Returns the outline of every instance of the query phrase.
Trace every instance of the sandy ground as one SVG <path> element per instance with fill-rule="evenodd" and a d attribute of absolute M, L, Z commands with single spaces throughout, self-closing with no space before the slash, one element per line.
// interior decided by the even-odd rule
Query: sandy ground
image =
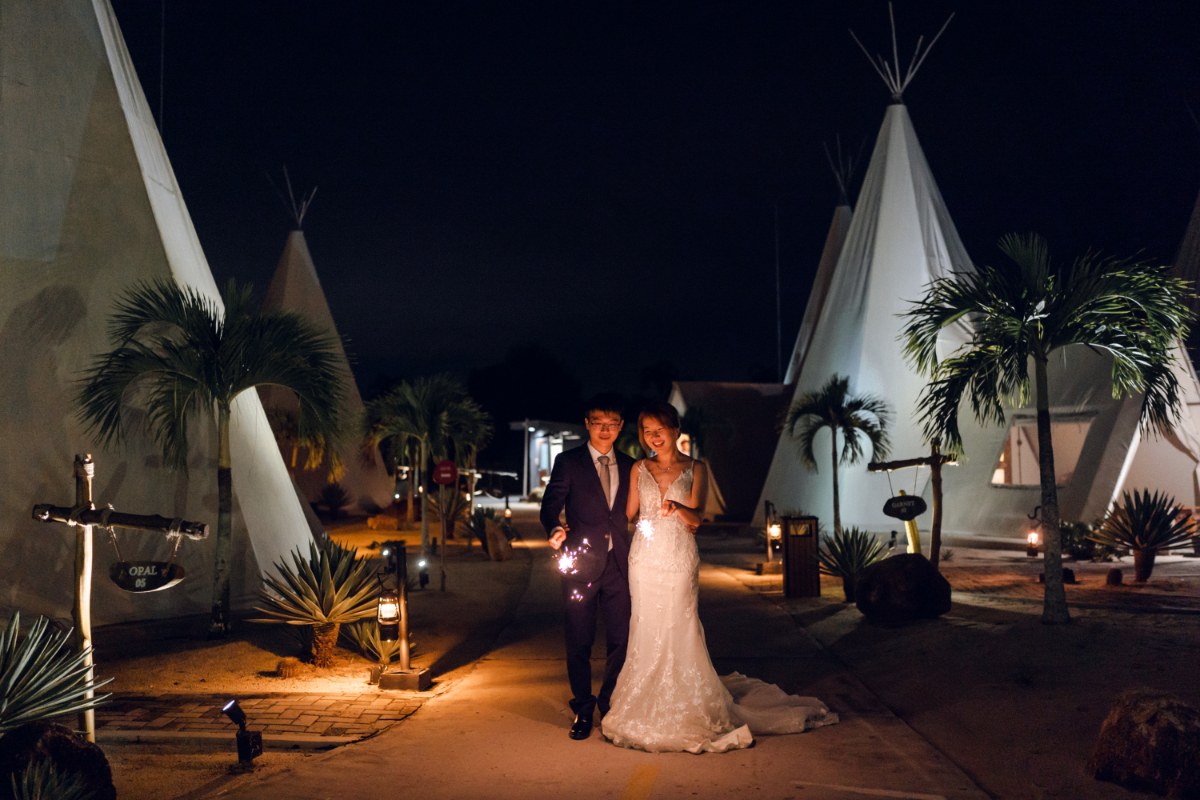
<path fill-rule="evenodd" d="M 756 576 L 747 568 L 759 558 L 747 540 L 704 537 L 705 560 L 779 604 L 892 711 L 994 798 L 1105 798 L 1142 797 L 1090 779 L 1083 768 L 1114 696 L 1126 687 L 1147 686 L 1174 692 L 1200 707 L 1200 685 L 1194 675 L 1200 651 L 1200 616 L 1074 608 L 1070 627 L 1042 626 L 1038 603 L 1000 593 L 956 594 L 952 612 L 939 620 L 894 627 L 873 626 L 841 601 L 840 586 L 827 580 L 822 599 L 783 600 L 776 576 Z M 102 661 L 118 677 L 118 690 L 195 691 L 208 683 L 216 691 L 318 691 L 320 687 L 361 687 L 367 662 L 345 653 L 343 666 L 288 682 L 262 675 L 282 655 L 294 654 L 294 643 L 278 627 L 257 628 L 218 645 L 186 638 L 121 643 L 122 658 Z M 420 657 L 440 676 L 442 689 L 450 688 L 488 648 L 519 600 L 529 578 L 530 550 L 505 565 L 485 561 L 475 553 L 455 552 L 449 564 L 450 592 L 413 593 L 413 616 Z M 151 747 L 107 746 L 122 797 L 213 797 L 227 782 L 241 783 L 228 773 L 231 754 L 162 745 Z M 1163 589 L 1194 600 L 1200 564 L 1180 561 L 1162 570 Z M 258 767 L 264 776 L 335 755 L 268 752 Z M 948 570 L 989 569 L 1010 555 L 979 557 L 960 551 Z M 357 531 L 366 545 L 391 533 Z M 1102 571 L 1106 565 L 1080 571 Z"/>
<path fill-rule="evenodd" d="M 361 692 L 367 685 L 368 660 L 355 652 L 339 648 L 334 668 L 319 670 L 306 664 L 298 678 L 276 678 L 275 667 L 282 656 L 300 656 L 299 641 L 289 626 L 239 623 L 230 637 L 218 643 L 205 640 L 206 618 L 195 618 L 160 624 L 116 626 L 98 630 L 97 664 L 100 677 L 114 679 L 106 690 L 150 694 L 177 692 L 237 695 L 264 692 Z M 435 692 L 449 690 L 461 669 L 485 652 L 529 583 L 530 552 L 518 546 L 512 561 L 494 564 L 475 546 L 468 552 L 463 542 L 451 542 L 447 552 L 447 592 L 438 591 L 437 561 L 432 562 L 430 588 L 410 593 L 410 621 L 415 650 L 412 665 L 432 669 Z M 225 744 L 105 744 L 120 798 L 184 798 L 207 796 L 239 774 L 232 740 Z M 362 555 L 378 555 L 368 545 L 386 539 L 409 538 L 410 563 L 419 549 L 419 534 L 368 530 L 362 521 L 352 521 L 333 527 L 338 540 L 359 547 Z M 310 752 L 268 750 L 255 764 L 255 775 L 268 774 L 315 756 Z"/>

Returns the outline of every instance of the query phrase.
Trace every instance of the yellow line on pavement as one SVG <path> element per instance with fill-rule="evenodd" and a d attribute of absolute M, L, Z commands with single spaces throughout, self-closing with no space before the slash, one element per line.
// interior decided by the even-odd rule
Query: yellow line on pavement
<path fill-rule="evenodd" d="M 659 766 L 655 764 L 646 764 L 636 769 L 622 793 L 621 800 L 646 800 L 650 798 L 655 781 L 659 772 Z"/>

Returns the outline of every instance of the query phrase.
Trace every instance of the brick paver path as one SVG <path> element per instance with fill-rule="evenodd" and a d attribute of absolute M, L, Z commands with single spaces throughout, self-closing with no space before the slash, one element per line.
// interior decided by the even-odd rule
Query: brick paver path
<path fill-rule="evenodd" d="M 393 696 L 376 691 L 362 694 L 284 693 L 264 693 L 238 696 L 239 705 L 246 711 L 252 728 L 267 734 L 304 734 L 326 736 L 369 736 L 386 729 L 415 712 L 428 698 L 424 695 Z M 172 693 L 156 695 L 116 694 L 96 711 L 96 729 L 198 732 L 236 732 L 236 727 L 220 710 L 230 698 L 226 696 Z"/>

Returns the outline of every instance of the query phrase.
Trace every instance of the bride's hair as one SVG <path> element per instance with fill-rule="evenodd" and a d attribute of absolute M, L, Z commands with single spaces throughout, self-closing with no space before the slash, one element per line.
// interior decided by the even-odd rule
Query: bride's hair
<path fill-rule="evenodd" d="M 643 451 L 647 457 L 653 452 L 645 440 L 643 433 L 643 420 L 648 419 L 653 419 L 661 424 L 678 432 L 680 428 L 680 417 L 676 408 L 667 402 L 657 401 L 646 406 L 639 415 L 637 432 L 639 441 Z"/>

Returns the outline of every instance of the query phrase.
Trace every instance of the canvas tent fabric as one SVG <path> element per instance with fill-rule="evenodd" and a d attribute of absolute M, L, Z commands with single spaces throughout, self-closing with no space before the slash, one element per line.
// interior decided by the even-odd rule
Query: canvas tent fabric
<path fill-rule="evenodd" d="M 888 108 L 809 349 L 796 383 L 794 398 L 820 387 L 834 374 L 850 377 L 851 391 L 881 396 L 892 408 L 891 457 L 899 460 L 929 454 L 918 421 L 917 400 L 925 383 L 903 357 L 901 316 L 932 280 L 973 269 L 933 178 L 905 106 L 897 102 Z M 1191 413 L 1179 419 L 1171 435 L 1157 439 L 1136 434 L 1141 398 L 1112 399 L 1110 360 L 1082 346 L 1058 350 L 1049 366 L 1052 420 L 1079 431 L 1076 455 L 1058 492 L 1062 519 L 1090 521 L 1103 514 L 1111 501 L 1125 488 L 1168 488 L 1183 505 L 1196 505 L 1196 472 L 1200 449 Z M 943 529 L 945 535 L 1010 539 L 1022 537 L 1041 495 L 1038 485 L 995 483 L 999 460 L 1014 429 L 1030 423 L 1032 409 L 1008 409 L 1006 425 L 980 427 L 966 406 L 959 412 L 965 454 L 958 465 L 943 469 L 945 506 Z M 809 472 L 801 465 L 796 444 L 788 435 L 780 436 L 760 500 L 770 500 L 782 509 L 799 509 L 818 516 L 832 527 L 831 443 L 827 429 L 817 435 L 818 473 Z M 870 474 L 863 463 L 839 469 L 842 524 L 883 532 L 901 527 L 899 522 L 883 515 L 882 507 L 895 488 L 919 493 L 931 504 L 928 469 L 897 473 L 890 485 L 886 474 Z M 969 339 L 965 323 L 945 330 L 937 346 L 942 358 Z M 1200 394 L 1191 365 L 1180 359 L 1176 366 L 1191 408 Z M 917 520 L 920 529 L 929 530 L 929 511 Z"/>
<path fill-rule="evenodd" d="M 775 423 L 790 397 L 783 384 L 720 383 L 716 382 L 674 382 L 669 401 L 682 416 L 698 409 L 702 415 L 702 437 L 694 453 L 709 466 L 710 480 L 704 515 L 709 520 L 748 522 L 754 515 L 755 507 L 778 437 Z"/>
<path fill-rule="evenodd" d="M 793 385 L 798 379 L 810 347 L 827 297 L 834 272 L 853 217 L 852 208 L 844 203 L 835 208 L 809 296 L 802 321 L 784 379 L 784 384 Z"/>
<path fill-rule="evenodd" d="M 319 327 L 336 335 L 336 326 L 318 277 L 303 230 L 294 230 L 289 233 L 281 258 L 263 299 L 263 310 L 277 309 L 298 312 Z M 352 496 L 351 503 L 362 509 L 373 513 L 393 502 L 395 483 L 388 475 L 377 450 L 363 451 L 357 444 L 357 438 L 351 435 L 341 455 L 347 469 L 340 482 Z M 337 357 L 346 388 L 343 415 L 353 426 L 363 417 L 364 405 L 343 347 L 339 338 L 337 345 Z M 329 481 L 328 459 L 316 470 L 303 470 L 304 453 L 300 454 L 296 471 L 296 482 L 305 496 L 315 501 Z M 294 411 L 298 406 L 293 393 L 278 387 L 259 387 L 259 394 L 265 408 L 282 407 Z"/>
<path fill-rule="evenodd" d="M 217 511 L 215 423 L 196 424 L 191 431 L 187 473 L 165 469 L 133 403 L 127 410 L 131 434 L 121 448 L 96 448 L 75 417 L 72 398 L 84 369 L 109 346 L 107 320 L 116 296 L 140 280 L 172 278 L 220 304 L 219 295 L 108 0 L 40 0 L 37 4 L 1 0 L 0 5 L 0 360 L 6 366 L 0 381 L 0 548 L 0 615 L 15 609 L 69 620 L 73 596 L 74 530 L 31 520 L 34 503 L 73 504 L 73 456 L 91 452 L 96 463 L 95 501 L 124 511 L 205 521 L 215 529 Z M 245 392 L 234 403 L 231 424 L 234 501 L 231 589 L 234 608 L 249 606 L 260 586 L 260 571 L 309 540 L 308 527 L 257 397 Z M 179 555 L 188 577 L 174 589 L 139 595 L 122 593 L 107 578 L 114 555 L 103 531 L 96 531 L 92 620 L 97 624 L 205 613 L 210 609 L 215 535 L 203 542 L 184 542 Z M 124 558 L 166 560 L 171 550 L 163 537 L 116 531 Z"/>

